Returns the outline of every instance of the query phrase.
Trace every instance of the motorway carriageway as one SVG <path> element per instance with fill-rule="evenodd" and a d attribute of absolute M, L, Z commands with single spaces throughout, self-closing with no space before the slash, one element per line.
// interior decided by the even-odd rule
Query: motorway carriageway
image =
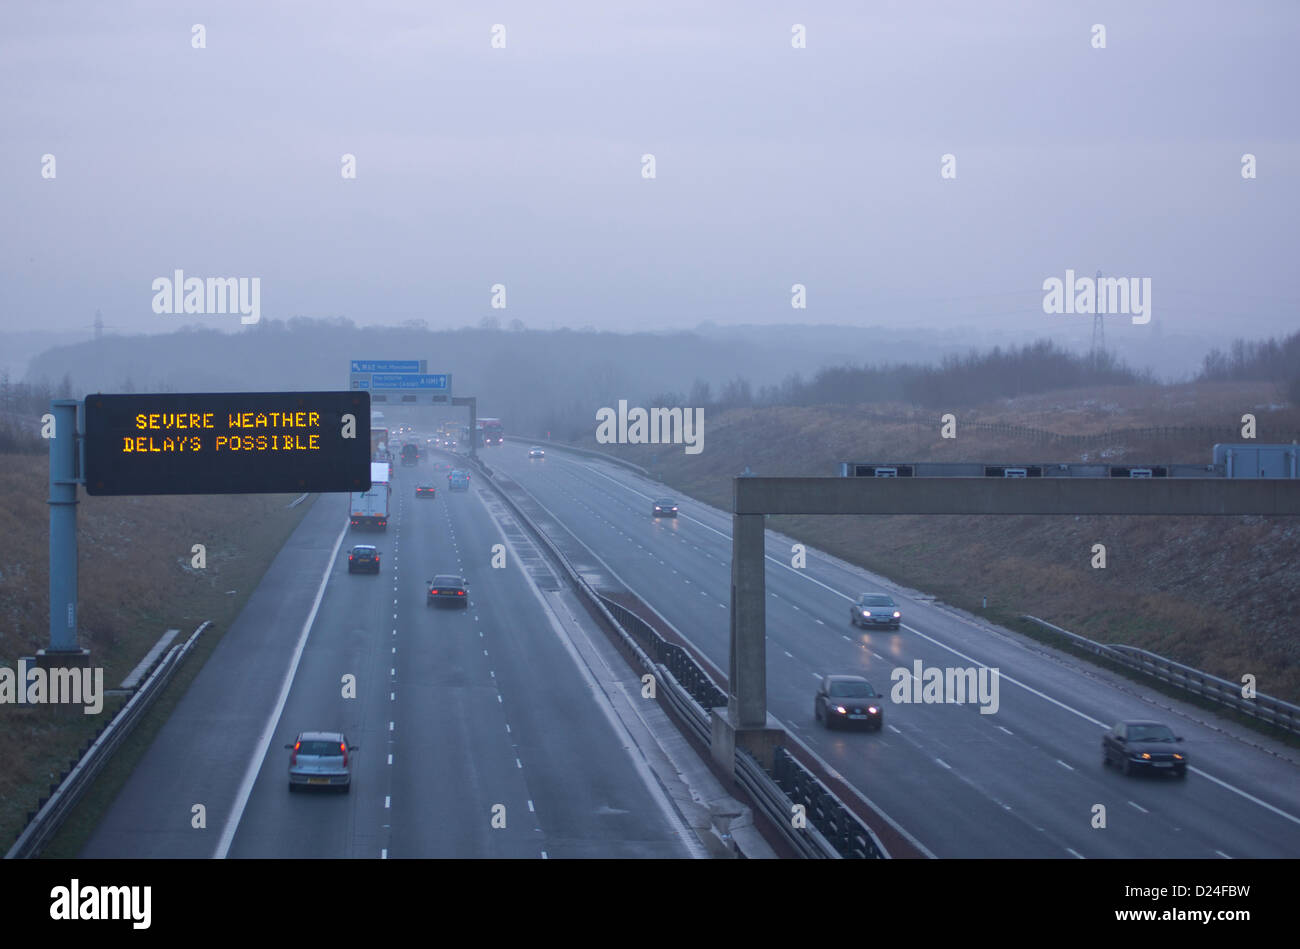
<path fill-rule="evenodd" d="M 945 857 L 1085 858 L 1134 857 L 1204 858 L 1293 857 L 1300 853 L 1300 776 L 1292 751 L 1109 672 L 940 606 L 887 581 L 809 548 L 806 570 L 790 567 L 790 540 L 768 532 L 767 678 L 769 711 L 933 856 Z M 731 515 L 679 496 L 680 518 L 651 519 L 651 501 L 674 492 L 621 466 L 552 449 L 544 459 L 528 460 L 526 445 L 510 443 L 480 455 L 494 471 L 524 487 L 542 507 L 539 520 L 584 575 L 603 592 L 629 589 L 654 608 L 713 663 L 715 680 L 724 685 L 728 664 Z M 826 673 L 861 674 L 888 697 L 892 670 L 920 659 L 926 667 L 997 667 L 1001 675 L 999 712 L 984 716 L 975 705 L 884 704 L 884 729 L 879 733 L 827 732 L 812 716 L 817 678 Z M 1104 728 L 1124 718 L 1164 720 L 1184 737 L 1191 767 L 1184 782 L 1165 775 L 1123 777 L 1116 768 L 1103 768 L 1100 742 Z M 901 604 L 904 625 L 900 631 L 865 631 L 850 625 L 848 606 L 862 592 L 890 592 Z M 1106 806 L 1106 828 L 1092 826 L 1096 804 Z"/>
<path fill-rule="evenodd" d="M 491 547 L 506 541 L 478 486 L 452 494 L 432 461 L 397 472 L 392 498 L 393 519 L 384 533 L 347 530 L 347 495 L 322 495 L 312 506 L 147 752 L 81 853 L 86 857 L 518 857 L 700 857 L 704 850 L 656 779 L 557 627 L 552 608 L 564 593 L 546 565 L 507 546 L 507 567 L 491 568 Z M 342 730 L 355 745 L 351 793 L 287 790 L 287 744 L 302 730 Z M 439 572 L 460 573 L 469 580 L 469 607 L 463 610 L 425 606 L 425 581 Z M 373 543 L 382 553 L 380 574 L 347 574 L 347 552 L 355 543 Z M 436 484 L 436 499 L 415 499 L 418 483 Z M 195 804 L 206 808 L 207 829 L 191 827 Z M 356 699 L 343 699 L 343 676 L 356 676 Z M 505 828 L 492 827 L 495 805 L 505 805 Z"/>

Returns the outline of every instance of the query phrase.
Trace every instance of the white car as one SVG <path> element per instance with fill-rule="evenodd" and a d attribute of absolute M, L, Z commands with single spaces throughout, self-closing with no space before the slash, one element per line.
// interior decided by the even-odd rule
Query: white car
<path fill-rule="evenodd" d="M 359 750 L 357 746 L 348 744 L 346 737 L 340 732 L 327 732 L 313 731 L 300 733 L 296 741 L 285 746 L 291 753 L 289 765 L 289 788 L 291 792 L 305 786 L 339 787 L 346 794 L 350 789 L 351 762 L 349 753 Z"/>

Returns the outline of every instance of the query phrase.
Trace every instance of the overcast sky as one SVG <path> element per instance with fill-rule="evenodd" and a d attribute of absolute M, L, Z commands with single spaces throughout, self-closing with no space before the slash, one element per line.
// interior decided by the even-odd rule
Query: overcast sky
<path fill-rule="evenodd" d="M 345 315 L 360 323 L 426 319 L 432 327 L 471 325 L 484 317 L 625 331 L 722 322 L 802 322 L 942 328 L 983 324 L 1033 337 L 1058 317 L 1042 313 L 1043 279 L 1075 272 L 1152 278 L 1153 323 L 1168 331 L 1265 335 L 1300 329 L 1296 281 L 1300 194 L 1297 140 L 1300 2 L 883 2 L 460 2 L 50 2 L 0 4 L 0 329 L 86 329 L 98 308 L 118 332 L 171 330 L 186 321 L 238 329 L 238 317 L 155 315 L 151 281 L 168 275 L 260 277 L 262 318 Z M 807 310 L 790 308 L 793 283 L 807 285 Z M 490 287 L 506 285 L 508 309 L 491 310 Z M 1257 156 L 1257 179 L 1242 179 L 1242 154 Z M 956 156 L 956 179 L 940 178 L 943 154 Z M 356 155 L 356 179 L 341 177 L 342 155 Z M 792 47 L 792 25 L 806 26 L 806 49 Z M 192 48 L 192 25 L 203 24 L 207 48 Z M 55 156 L 56 178 L 42 178 L 43 155 Z M 492 48 L 493 24 L 505 26 L 505 48 Z M 656 178 L 642 177 L 645 153 L 654 154 Z M 1093 24 L 1104 25 L 1106 49 L 1094 48 Z"/>

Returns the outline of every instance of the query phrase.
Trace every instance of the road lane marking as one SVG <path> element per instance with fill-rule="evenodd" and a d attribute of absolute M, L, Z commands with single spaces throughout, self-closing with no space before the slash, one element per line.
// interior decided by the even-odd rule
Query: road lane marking
<path fill-rule="evenodd" d="M 281 689 L 276 704 L 267 719 L 255 753 L 247 765 L 232 808 L 216 847 L 213 858 L 224 859 L 227 855 L 258 774 L 265 758 L 275 730 L 279 723 L 291 687 L 339 551 L 349 526 L 345 520 L 326 565 L 314 602 L 304 623 L 293 655 L 281 684 Z"/>

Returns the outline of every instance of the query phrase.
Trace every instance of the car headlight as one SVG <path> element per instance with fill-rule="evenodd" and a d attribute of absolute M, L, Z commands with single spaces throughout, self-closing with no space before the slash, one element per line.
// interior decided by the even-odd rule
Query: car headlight
<path fill-rule="evenodd" d="M 1151 754 L 1143 752 L 1136 756 L 1144 760 L 1150 760 Z"/>
<path fill-rule="evenodd" d="M 1173 755 L 1174 759 L 1179 760 L 1184 760 L 1183 756 L 1181 754 L 1175 753 Z"/>
<path fill-rule="evenodd" d="M 901 617 L 901 613 L 899 611 L 895 611 L 893 614 L 894 619 L 895 618 L 899 618 Z"/>
<path fill-rule="evenodd" d="M 865 617 L 870 617 L 871 615 L 870 611 L 866 610 L 863 610 L 861 614 Z"/>
<path fill-rule="evenodd" d="M 847 714 L 847 709 L 843 706 L 838 705 L 834 707 L 837 712 L 841 714 Z"/>
<path fill-rule="evenodd" d="M 876 706 L 868 706 L 868 713 L 873 714 L 877 714 L 879 710 Z"/>

